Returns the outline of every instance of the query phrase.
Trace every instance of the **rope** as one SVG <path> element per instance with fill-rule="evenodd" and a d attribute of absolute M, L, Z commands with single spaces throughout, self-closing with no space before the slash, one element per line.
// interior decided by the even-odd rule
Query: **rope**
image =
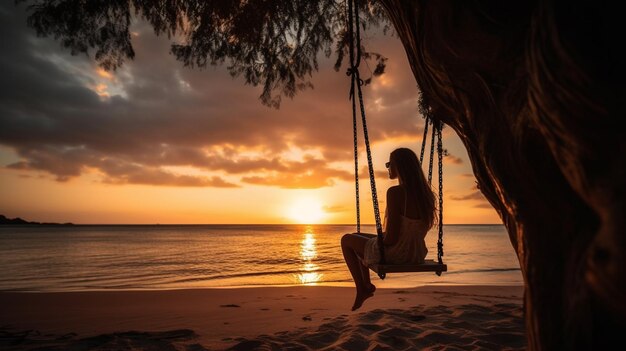
<path fill-rule="evenodd" d="M 368 164 L 370 182 L 380 257 L 380 265 L 386 264 L 385 258 L 382 223 L 380 213 L 370 146 L 362 90 L 363 81 L 360 77 L 359 66 L 361 59 L 361 47 L 358 0 L 348 0 L 349 53 L 350 65 L 346 74 L 351 77 L 350 98 L 352 102 L 353 129 L 355 168 L 355 185 L 356 201 L 357 233 L 360 233 L 360 209 L 358 163 L 358 142 L 355 89 L 358 97 Z M 432 172 L 434 157 L 435 139 L 437 135 L 438 173 L 439 179 L 439 210 L 437 254 L 439 264 L 443 264 L 443 157 L 442 134 L 443 123 L 439 121 L 435 122 L 428 115 L 425 120 L 424 133 L 420 155 L 420 164 L 423 160 L 429 123 L 433 123 L 428 173 L 428 183 L 432 185 Z M 378 275 L 382 279 L 386 278 L 386 273 L 379 271 Z M 437 271 L 437 275 L 441 276 L 441 271 Z"/>
<path fill-rule="evenodd" d="M 355 87 L 358 98 L 366 149 L 367 158 L 375 220 L 381 260 L 379 264 L 384 264 L 385 260 L 382 225 L 376 188 L 374 172 L 368 133 L 362 89 L 363 81 L 360 77 L 359 69 L 358 69 L 361 59 L 361 45 L 358 0 L 348 0 L 348 18 L 350 49 L 350 67 L 346 73 L 351 77 L 350 99 L 352 100 L 353 114 L 353 131 L 356 136 L 356 110 Z M 358 194 L 358 153 L 356 149 L 357 140 L 355 135 L 355 174 L 357 194 L 357 202 L 359 201 Z M 379 273 L 380 279 L 384 279 L 386 273 Z M 357 230 L 360 231 L 360 218 L 357 218 L 358 224 Z M 357 217 L 360 217 L 360 211 L 357 204 Z"/>
<path fill-rule="evenodd" d="M 353 32 L 352 2 L 350 1 L 348 6 L 349 8 L 348 18 L 349 24 L 349 38 L 351 47 L 349 53 L 350 63 L 350 67 L 346 75 L 351 75 L 351 85 L 349 94 L 352 104 L 353 133 L 354 145 L 354 157 L 355 179 L 356 209 L 356 219 L 357 223 L 356 228 L 357 233 L 360 233 L 360 200 L 358 162 L 358 137 L 357 128 L 356 105 L 356 101 L 354 98 L 354 93 L 355 81 L 354 76 L 351 71 L 359 66 L 359 61 L 355 61 L 353 46 L 354 41 Z"/>
<path fill-rule="evenodd" d="M 427 137 L 428 131 L 428 127 L 430 120 L 430 118 L 429 117 L 425 117 L 425 121 L 424 132 L 423 136 L 422 141 L 420 156 L 420 166 L 423 162 L 423 160 L 425 148 L 426 144 L 425 141 Z"/>
<path fill-rule="evenodd" d="M 431 140 L 430 157 L 428 171 L 428 183 L 432 184 L 432 178 L 433 158 L 435 138 L 437 138 L 438 171 L 438 178 L 439 182 L 438 187 L 438 231 L 437 254 L 438 263 L 443 265 L 443 257 L 444 253 L 443 248 L 443 153 L 442 134 L 443 122 L 439 121 L 434 121 L 431 117 L 426 116 L 424 137 L 423 135 L 420 157 L 420 163 L 422 163 L 425 149 L 427 141 L 426 141 L 428 125 L 430 122 L 433 126 Z M 440 271 L 435 272 L 439 276 L 443 273 Z"/>
<path fill-rule="evenodd" d="M 355 182 L 356 206 L 356 223 L 357 221 L 356 229 L 357 233 L 360 233 L 360 200 L 358 162 L 358 137 L 357 128 L 356 105 L 356 101 L 352 97 L 352 106 L 353 128 L 354 150 L 354 160 Z M 354 88 L 354 78 L 351 81 L 351 92 Z"/>
<path fill-rule="evenodd" d="M 435 122 L 433 121 L 432 120 L 433 125 L 430 150 L 430 155 L 428 171 L 428 184 L 431 185 L 432 183 L 432 178 L 433 158 L 434 152 L 435 146 L 434 146 L 436 130 Z"/>
<path fill-rule="evenodd" d="M 443 247 L 443 154 L 442 137 L 442 133 L 443 123 L 439 120 L 437 127 L 437 141 L 438 163 L 439 185 L 439 209 L 438 232 L 438 240 L 437 244 L 438 254 L 438 263 L 443 265 L 443 254 L 444 256 Z M 441 271 L 437 271 L 436 273 L 439 277 L 441 275 Z"/>

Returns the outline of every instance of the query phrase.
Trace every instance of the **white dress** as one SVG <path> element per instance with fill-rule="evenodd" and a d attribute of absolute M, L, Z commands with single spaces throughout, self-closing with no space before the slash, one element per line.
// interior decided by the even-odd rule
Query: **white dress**
<path fill-rule="evenodd" d="M 428 231 L 425 221 L 421 219 L 413 219 L 406 216 L 406 194 L 405 196 L 405 204 L 404 213 L 401 217 L 401 225 L 399 239 L 393 246 L 384 246 L 386 262 L 388 264 L 419 264 L 423 263 L 428 251 L 424 239 Z M 378 237 L 373 237 L 366 242 L 364 254 L 364 261 L 367 266 L 380 263 L 380 254 L 378 241 Z"/>

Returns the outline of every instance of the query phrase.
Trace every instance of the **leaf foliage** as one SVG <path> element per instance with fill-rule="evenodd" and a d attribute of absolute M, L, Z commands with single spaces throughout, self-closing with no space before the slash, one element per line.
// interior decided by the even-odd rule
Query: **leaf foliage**
<path fill-rule="evenodd" d="M 346 27 L 346 6 L 344 1 L 330 0 L 244 0 L 236 1 L 213 0 L 17 0 L 18 3 L 27 3 L 29 13 L 28 25 L 35 29 L 39 36 L 52 36 L 73 54 L 87 54 L 106 70 L 115 70 L 134 57 L 130 26 L 135 18 L 150 23 L 156 35 L 165 35 L 172 40 L 171 53 L 186 66 L 202 68 L 212 65 L 225 65 L 233 77 L 244 77 L 246 84 L 264 88 L 260 98 L 265 105 L 279 108 L 282 96 L 293 98 L 298 91 L 313 87 L 311 80 L 312 74 L 319 69 L 318 53 L 330 58 L 334 51 L 336 58 L 335 70 L 340 69 L 348 52 L 349 42 Z M 361 13 L 362 29 L 383 25 L 385 33 L 389 27 L 381 7 L 373 1 L 364 0 Z M 384 73 L 386 58 L 378 53 L 369 52 L 362 47 L 364 59 L 374 61 L 373 77 Z"/>

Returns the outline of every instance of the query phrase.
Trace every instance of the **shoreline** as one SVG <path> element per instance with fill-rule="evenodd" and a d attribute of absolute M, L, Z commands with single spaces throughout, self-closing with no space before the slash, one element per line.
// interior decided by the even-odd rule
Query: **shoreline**
<path fill-rule="evenodd" d="M 72 293 L 98 293 L 111 292 L 109 293 L 124 292 L 175 291 L 200 290 L 219 290 L 230 289 L 234 290 L 243 289 L 285 288 L 314 288 L 318 287 L 331 288 L 354 288 L 353 282 L 318 282 L 314 284 L 300 284 L 296 283 L 290 284 L 245 285 L 219 286 L 197 286 L 183 287 L 131 288 L 95 289 L 83 290 L 79 289 L 73 290 L 22 290 L 16 289 L 0 290 L 0 294 L 9 293 L 23 294 Z M 453 283 L 447 282 L 438 284 L 430 283 L 426 283 L 421 285 L 409 286 L 396 285 L 384 286 L 386 282 L 382 282 L 376 278 L 373 281 L 379 290 L 407 290 L 431 287 L 518 287 L 522 286 L 516 283 L 504 284 L 479 284 Z"/>
<path fill-rule="evenodd" d="M 110 348 L 117 348 L 110 342 L 131 341 L 140 345 L 161 340 L 165 348 L 184 349 L 190 345 L 201 346 L 205 349 L 222 349 L 235 346 L 243 349 L 285 343 L 305 344 L 311 340 L 318 340 L 305 347 L 315 349 L 325 347 L 346 348 L 375 344 L 391 347 L 387 341 L 393 339 L 403 344 L 414 342 L 434 342 L 441 345 L 459 345 L 478 342 L 492 343 L 497 348 L 519 348 L 524 335 L 521 306 L 523 294 L 523 286 L 469 285 L 429 285 L 415 288 L 381 288 L 358 311 L 350 312 L 355 288 L 331 286 L 281 286 L 264 287 L 68 292 L 0 292 L 0 330 L 9 341 L 18 338 L 23 345 L 14 345 L 16 350 L 31 347 L 50 347 L 58 344 L 61 349 L 87 342 L 103 343 Z M 458 335 L 462 323 L 465 331 L 461 340 Z M 367 332 L 367 328 L 377 329 L 376 333 Z M 474 340 L 466 336 L 476 334 Z M 137 336 L 129 331 L 141 332 Z"/>

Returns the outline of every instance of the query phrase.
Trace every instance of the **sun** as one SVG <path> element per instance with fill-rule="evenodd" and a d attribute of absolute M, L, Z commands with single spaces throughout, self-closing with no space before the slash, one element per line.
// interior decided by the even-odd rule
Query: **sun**
<path fill-rule="evenodd" d="M 316 224 L 323 220 L 326 216 L 321 204 L 318 200 L 309 198 L 302 198 L 292 202 L 287 210 L 287 215 L 290 219 L 299 224 Z"/>

